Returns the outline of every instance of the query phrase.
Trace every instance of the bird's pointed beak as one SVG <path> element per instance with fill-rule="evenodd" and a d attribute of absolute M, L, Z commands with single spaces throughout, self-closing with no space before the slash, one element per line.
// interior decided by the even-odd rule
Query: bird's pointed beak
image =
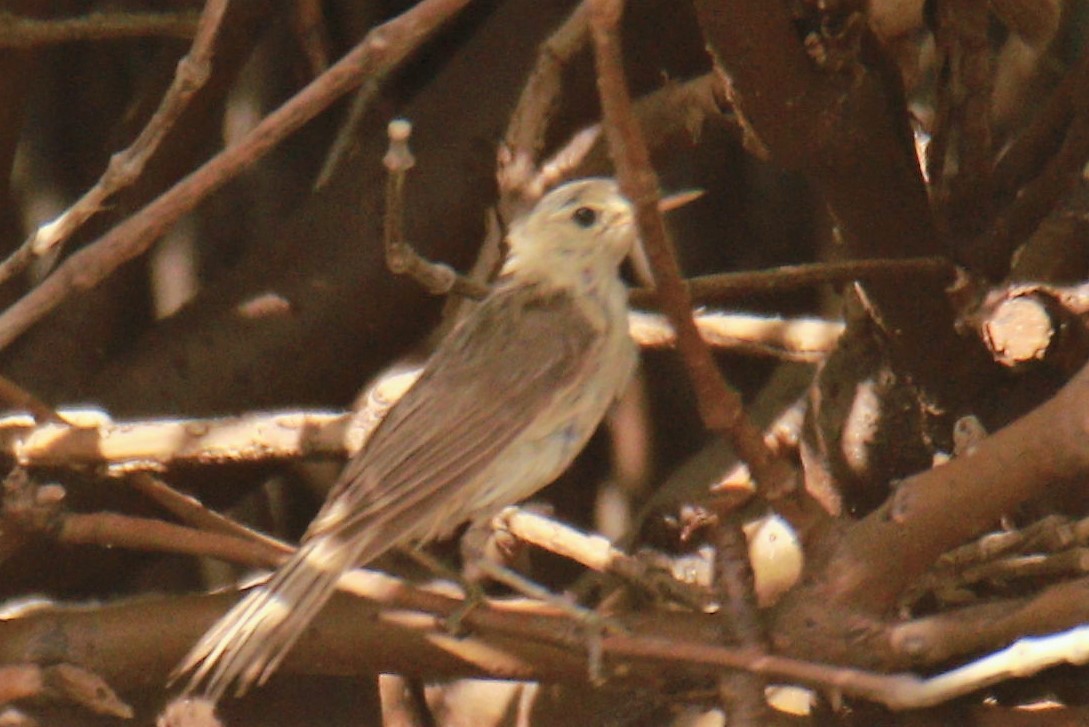
<path fill-rule="evenodd" d="M 653 276 L 650 265 L 641 241 L 637 241 L 631 252 L 630 257 L 633 272 L 639 284 L 645 287 L 654 287 Z M 672 211 L 698 199 L 705 194 L 705 190 L 699 189 L 691 189 L 671 194 L 660 199 L 658 203 L 659 211 L 664 213 Z"/>
<path fill-rule="evenodd" d="M 658 206 L 660 212 L 669 212 L 686 205 L 700 198 L 705 194 L 705 190 L 701 189 L 692 189 L 690 190 L 683 190 L 659 199 Z"/>

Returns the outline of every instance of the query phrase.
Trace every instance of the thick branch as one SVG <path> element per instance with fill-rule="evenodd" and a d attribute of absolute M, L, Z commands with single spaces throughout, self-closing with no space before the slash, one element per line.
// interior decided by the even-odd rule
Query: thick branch
<path fill-rule="evenodd" d="M 823 658 L 863 664 L 873 659 L 885 664 L 892 662 L 887 643 L 880 636 L 879 618 L 894 604 L 899 594 L 924 572 L 944 553 L 995 526 L 1001 517 L 1029 501 L 1073 481 L 1084 481 L 1089 465 L 1089 365 L 1081 370 L 1056 396 L 1022 418 L 982 441 L 966 455 L 902 481 L 893 496 L 882 506 L 848 530 L 829 557 L 811 565 L 813 577 L 783 600 L 778 621 L 782 634 L 791 634 L 787 640 L 805 653 L 820 653 Z M 843 636 L 849 631 L 856 635 L 849 643 Z"/>
<path fill-rule="evenodd" d="M 914 151 L 905 104 L 896 74 L 877 53 L 876 44 L 863 33 L 861 59 L 843 73 L 819 70 L 805 52 L 783 4 L 752 0 L 697 0 L 696 6 L 703 31 L 717 64 L 729 77 L 733 104 L 761 149 L 766 149 L 778 164 L 808 172 L 824 195 L 850 256 L 856 258 L 929 256 L 942 252 Z M 984 361 L 981 351 L 974 351 L 954 333 L 954 318 L 941 283 L 920 280 L 908 295 L 899 284 L 873 281 L 862 285 L 876 318 L 888 336 L 897 361 L 939 403 L 961 400 L 980 385 L 977 365 Z"/>

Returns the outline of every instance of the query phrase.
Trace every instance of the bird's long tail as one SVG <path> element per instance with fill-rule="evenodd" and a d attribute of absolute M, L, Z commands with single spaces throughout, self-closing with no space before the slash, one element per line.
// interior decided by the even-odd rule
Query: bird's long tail
<path fill-rule="evenodd" d="M 190 651 L 176 669 L 172 679 L 192 671 L 185 694 L 202 694 L 217 703 L 234 682 L 236 696 L 242 696 L 252 685 L 263 683 L 276 668 L 309 624 L 333 594 L 340 575 L 356 564 L 360 548 L 347 546 L 343 541 L 332 536 L 319 536 L 303 544 L 291 559 L 277 570 L 267 583 L 253 590 L 215 624 Z"/>

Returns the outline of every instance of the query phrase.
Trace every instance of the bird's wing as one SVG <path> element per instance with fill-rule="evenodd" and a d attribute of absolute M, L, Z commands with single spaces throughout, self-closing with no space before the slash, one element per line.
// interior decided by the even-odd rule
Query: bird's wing
<path fill-rule="evenodd" d="M 308 532 L 307 538 L 329 535 L 345 540 L 364 530 L 388 539 L 397 535 L 390 526 L 435 514 L 437 496 L 446 503 L 496 458 L 571 381 L 580 379 L 580 369 L 595 360 L 593 347 L 602 345 L 600 336 L 569 294 L 555 293 L 544 296 L 526 285 L 497 290 L 439 345 L 419 380 L 390 411 L 357 457 L 346 468 Z M 361 560 L 365 562 L 386 548 L 377 542 L 375 548 L 365 548 Z"/>

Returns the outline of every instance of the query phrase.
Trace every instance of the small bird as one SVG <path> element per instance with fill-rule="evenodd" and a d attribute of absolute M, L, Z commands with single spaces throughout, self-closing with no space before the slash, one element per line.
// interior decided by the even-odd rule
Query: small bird
<path fill-rule="evenodd" d="M 238 695 L 267 679 L 334 592 L 339 577 L 349 569 L 364 565 L 396 546 L 444 537 L 464 521 L 484 519 L 540 490 L 561 474 L 585 445 L 612 403 L 623 393 L 637 364 L 637 350 L 628 332 L 627 290 L 618 269 L 637 239 L 632 207 L 610 179 L 585 179 L 564 184 L 544 196 L 528 214 L 510 226 L 508 255 L 493 290 L 438 346 L 418 380 L 391 409 L 358 454 L 349 462 L 307 531 L 297 552 L 262 585 L 254 589 L 200 639 L 176 670 L 176 674 L 193 673 L 186 693 L 200 692 L 216 702 L 233 683 Z"/>

